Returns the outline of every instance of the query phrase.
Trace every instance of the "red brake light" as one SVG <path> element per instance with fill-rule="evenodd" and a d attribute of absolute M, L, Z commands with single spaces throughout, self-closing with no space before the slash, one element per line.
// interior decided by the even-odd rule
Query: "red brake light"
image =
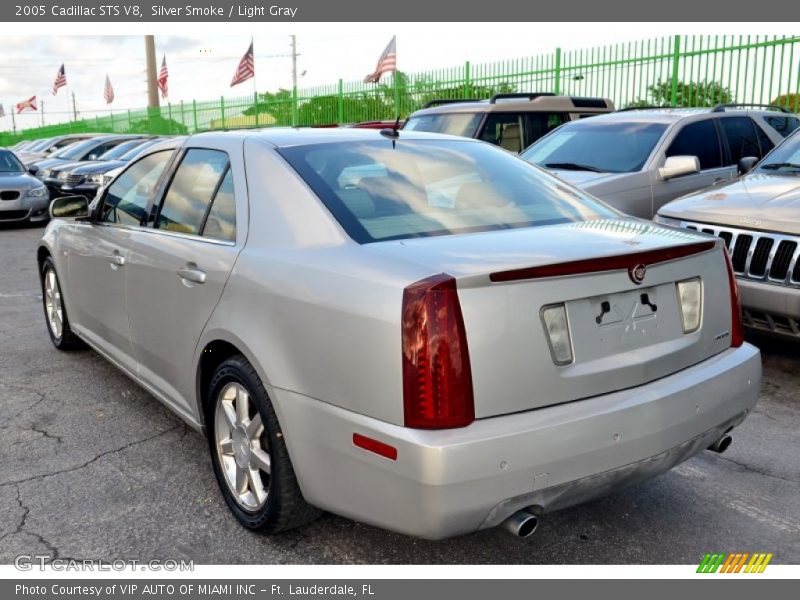
<path fill-rule="evenodd" d="M 731 347 L 739 347 L 743 345 L 744 340 L 741 305 L 740 302 L 738 286 L 736 282 L 732 261 L 726 246 L 724 251 L 728 274 L 730 294 L 732 321 L 731 326 Z"/>
<path fill-rule="evenodd" d="M 402 310 L 402 331 L 404 414 L 406 427 L 426 429 L 454 428 L 468 426 L 474 419 L 474 402 L 471 369 L 463 318 L 454 278 L 444 273 L 415 282 L 404 290 Z"/>

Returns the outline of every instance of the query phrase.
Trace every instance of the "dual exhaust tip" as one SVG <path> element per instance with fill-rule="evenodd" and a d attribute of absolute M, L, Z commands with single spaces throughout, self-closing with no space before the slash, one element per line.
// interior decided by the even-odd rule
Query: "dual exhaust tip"
<path fill-rule="evenodd" d="M 527 510 L 524 509 L 517 512 L 512 515 L 502 523 L 501 527 L 508 532 L 516 537 L 523 538 L 529 537 L 535 532 L 538 527 L 538 517 Z M 732 436 L 724 434 L 707 449 L 720 454 L 726 451 L 732 442 Z"/>

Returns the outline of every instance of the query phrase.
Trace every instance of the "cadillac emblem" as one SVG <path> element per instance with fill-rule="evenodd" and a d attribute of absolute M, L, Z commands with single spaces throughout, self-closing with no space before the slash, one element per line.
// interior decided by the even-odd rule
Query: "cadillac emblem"
<path fill-rule="evenodd" d="M 635 284 L 639 285 L 644 281 L 646 273 L 646 265 L 642 264 L 638 264 L 629 268 L 628 270 L 630 278 Z"/>

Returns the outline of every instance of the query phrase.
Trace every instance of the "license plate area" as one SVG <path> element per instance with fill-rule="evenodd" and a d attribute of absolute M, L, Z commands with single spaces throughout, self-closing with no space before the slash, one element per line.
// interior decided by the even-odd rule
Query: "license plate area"
<path fill-rule="evenodd" d="M 674 284 L 663 284 L 570 301 L 567 306 L 576 359 L 593 359 L 648 346 L 679 337 L 682 333 Z"/>

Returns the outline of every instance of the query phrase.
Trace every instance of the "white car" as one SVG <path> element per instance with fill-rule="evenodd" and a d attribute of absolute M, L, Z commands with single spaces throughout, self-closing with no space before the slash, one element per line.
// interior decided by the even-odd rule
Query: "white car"
<path fill-rule="evenodd" d="M 533 533 L 538 516 L 653 476 L 709 447 L 721 452 L 730 442 L 729 431 L 743 420 L 758 399 L 761 374 L 760 352 L 742 339 L 737 290 L 723 244 L 704 235 L 630 219 L 511 154 L 486 142 L 401 130 L 275 130 L 202 134 L 152 146 L 112 181 L 89 207 L 84 197 L 59 198 L 50 206 L 53 217 L 38 250 L 46 319 L 53 344 L 65 350 L 86 342 L 207 436 L 217 479 L 229 507 L 245 527 L 274 533 L 309 522 L 322 509 L 414 536 L 442 538 L 503 524 L 520 536 Z"/>

